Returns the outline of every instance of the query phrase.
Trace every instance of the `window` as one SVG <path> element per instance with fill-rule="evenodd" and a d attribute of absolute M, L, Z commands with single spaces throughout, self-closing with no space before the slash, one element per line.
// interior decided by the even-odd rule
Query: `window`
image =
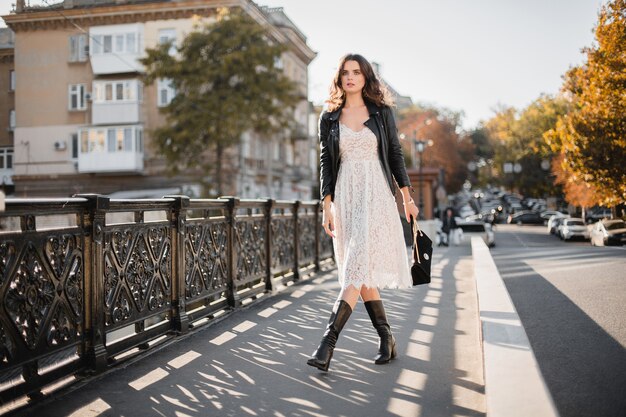
<path fill-rule="evenodd" d="M 130 32 L 132 33 L 121 33 L 106 35 L 92 35 L 91 50 L 94 55 L 115 53 L 118 54 L 136 54 L 138 51 L 138 34 Z"/>
<path fill-rule="evenodd" d="M 137 37 L 135 33 L 127 33 L 126 36 L 126 52 L 129 53 L 137 53 L 137 40 L 136 42 Z"/>
<path fill-rule="evenodd" d="M 78 139 L 78 134 L 72 134 L 71 137 L 71 155 L 72 159 L 77 159 L 78 157 L 79 144 Z"/>
<path fill-rule="evenodd" d="M 112 154 L 119 152 L 143 152 L 143 133 L 141 127 L 135 128 L 128 126 L 121 127 L 95 128 L 80 131 L 80 153 L 89 153 L 102 152 Z M 78 135 L 74 135 L 72 139 L 78 146 Z"/>
<path fill-rule="evenodd" d="M 170 104 L 175 95 L 175 90 L 170 79 L 160 79 L 157 81 L 158 99 L 158 107 L 164 107 Z"/>
<path fill-rule="evenodd" d="M 123 80 L 121 81 L 98 81 L 93 83 L 93 100 L 98 103 L 113 102 L 134 102 L 141 101 L 142 93 L 142 85 L 136 80 Z"/>
<path fill-rule="evenodd" d="M 158 44 L 164 44 L 170 42 L 172 42 L 168 52 L 170 56 L 176 54 L 176 48 L 175 44 L 176 38 L 176 34 L 175 29 L 160 29 L 158 33 Z"/>
<path fill-rule="evenodd" d="M 86 93 L 85 84 L 76 84 L 71 86 L 70 84 L 68 94 L 69 99 L 68 110 L 86 110 Z"/>
<path fill-rule="evenodd" d="M 14 70 L 10 70 L 9 73 L 9 91 L 15 91 L 16 83 L 15 71 Z"/>
<path fill-rule="evenodd" d="M 143 152 L 143 132 L 141 128 L 137 128 L 136 131 L 136 143 L 135 150 L 138 152 Z"/>
<path fill-rule="evenodd" d="M 0 169 L 12 169 L 13 167 L 13 148 L 0 148 Z"/>
<path fill-rule="evenodd" d="M 123 53 L 124 51 L 124 41 L 125 37 L 124 34 L 118 34 L 116 35 L 115 36 L 115 52 L 118 53 Z"/>
<path fill-rule="evenodd" d="M 70 62 L 86 62 L 88 53 L 87 40 L 87 35 L 83 34 L 78 35 L 71 35 L 69 38 L 69 46 L 70 50 L 69 59 Z"/>
<path fill-rule="evenodd" d="M 112 51 L 112 35 L 105 35 L 103 36 L 102 37 L 102 41 L 103 53 L 111 53 Z"/>
<path fill-rule="evenodd" d="M 15 129 L 16 125 L 16 116 L 15 111 L 13 108 L 9 113 L 9 130 L 12 131 Z"/>

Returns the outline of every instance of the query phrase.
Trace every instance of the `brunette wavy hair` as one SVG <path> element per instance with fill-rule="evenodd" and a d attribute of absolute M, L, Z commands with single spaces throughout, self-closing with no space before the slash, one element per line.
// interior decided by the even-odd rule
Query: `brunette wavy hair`
<path fill-rule="evenodd" d="M 362 55 L 350 53 L 341 58 L 331 85 L 329 97 L 326 101 L 329 111 L 334 111 L 343 106 L 345 99 L 345 92 L 342 88 L 341 83 L 341 74 L 347 61 L 356 61 L 358 64 L 365 78 L 365 84 L 362 93 L 364 100 L 372 102 L 380 107 L 385 105 L 390 106 L 394 105 L 393 99 L 386 86 L 378 78 L 375 73 L 371 64 Z"/>

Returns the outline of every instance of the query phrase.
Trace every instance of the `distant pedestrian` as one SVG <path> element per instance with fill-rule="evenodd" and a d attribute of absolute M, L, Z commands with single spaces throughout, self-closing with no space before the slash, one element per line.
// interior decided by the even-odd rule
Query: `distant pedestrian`
<path fill-rule="evenodd" d="M 444 235 L 446 239 L 444 245 L 447 246 L 451 244 L 456 237 L 454 236 L 457 232 L 458 226 L 456 222 L 454 212 L 452 208 L 447 208 L 444 215 L 442 229 Z"/>
<path fill-rule="evenodd" d="M 417 218 L 419 211 L 409 193 L 410 182 L 406 170 L 391 106 L 392 102 L 386 90 L 377 78 L 369 62 L 359 54 L 348 54 L 341 59 L 330 89 L 328 108 L 320 117 L 319 133 L 320 145 L 321 197 L 323 201 L 323 228 L 332 239 L 341 290 L 335 303 L 322 340 L 307 364 L 325 371 L 328 369 L 339 334 L 348 320 L 360 296 L 380 339 L 378 354 L 375 359 L 376 364 L 387 363 L 396 356 L 396 346 L 379 293 L 378 288 L 410 288 L 412 283 L 403 232 L 395 201 L 396 182 L 402 194 L 406 219 Z"/>

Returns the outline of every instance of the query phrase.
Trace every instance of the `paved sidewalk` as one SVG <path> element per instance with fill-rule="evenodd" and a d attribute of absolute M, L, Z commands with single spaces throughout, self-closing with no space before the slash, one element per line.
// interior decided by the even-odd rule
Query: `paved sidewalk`
<path fill-rule="evenodd" d="M 377 336 L 361 302 L 340 336 L 329 373 L 324 373 L 306 365 L 306 360 L 318 343 L 338 290 L 335 270 L 324 272 L 313 279 L 232 315 L 144 358 L 94 379 L 80 388 L 72 389 L 36 407 L 23 411 L 21 415 L 58 416 L 338 416 L 485 416 L 484 388 L 475 285 L 470 246 L 436 248 L 433 261 L 433 281 L 431 285 L 407 290 L 383 292 L 387 313 L 398 343 L 399 358 L 387 365 L 376 366 L 371 359 L 377 350 Z"/>

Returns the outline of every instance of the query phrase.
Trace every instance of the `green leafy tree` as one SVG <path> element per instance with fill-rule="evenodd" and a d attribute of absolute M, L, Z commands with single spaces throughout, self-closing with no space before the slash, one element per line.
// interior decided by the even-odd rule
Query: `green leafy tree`
<path fill-rule="evenodd" d="M 560 118 L 556 127 L 545 136 L 554 151 L 563 154 L 561 167 L 573 181 L 587 183 L 593 189 L 602 204 L 612 206 L 626 201 L 626 0 L 614 0 L 603 6 L 600 11 L 598 23 L 595 29 L 596 44 L 582 50 L 586 55 L 586 61 L 583 65 L 572 68 L 566 74 L 563 88 L 571 98 L 573 107 L 568 114 Z"/>
<path fill-rule="evenodd" d="M 166 159 L 171 174 L 182 172 L 193 175 L 209 190 L 216 190 L 217 195 L 222 195 L 224 184 L 224 163 L 226 150 L 239 142 L 242 134 L 250 130 L 263 134 L 273 134 L 285 129 L 292 118 L 292 107 L 300 98 L 293 82 L 287 78 L 276 64 L 286 47 L 273 41 L 267 30 L 238 9 L 222 9 L 218 15 L 216 22 L 192 32 L 185 38 L 175 54 L 169 54 L 171 44 L 163 44 L 146 51 L 147 55 L 142 61 L 146 68 L 145 84 L 149 85 L 158 79 L 169 79 L 176 92 L 174 99 L 161 111 L 166 117 L 166 123 L 152 132 L 156 148 Z"/>
<path fill-rule="evenodd" d="M 568 107 L 567 100 L 563 96 L 555 97 L 543 95 L 519 112 L 511 107 L 502 107 L 493 118 L 486 122 L 484 129 L 489 137 L 489 142 L 493 146 L 495 170 L 502 184 L 516 189 L 526 196 L 538 196 L 561 195 L 562 191 L 560 186 L 554 180 L 554 176 L 550 170 L 551 161 L 555 158 L 555 154 L 544 138 L 544 134 L 555 127 L 560 116 L 566 114 Z M 503 164 L 507 162 L 520 164 L 522 169 L 520 173 L 503 173 Z"/>

